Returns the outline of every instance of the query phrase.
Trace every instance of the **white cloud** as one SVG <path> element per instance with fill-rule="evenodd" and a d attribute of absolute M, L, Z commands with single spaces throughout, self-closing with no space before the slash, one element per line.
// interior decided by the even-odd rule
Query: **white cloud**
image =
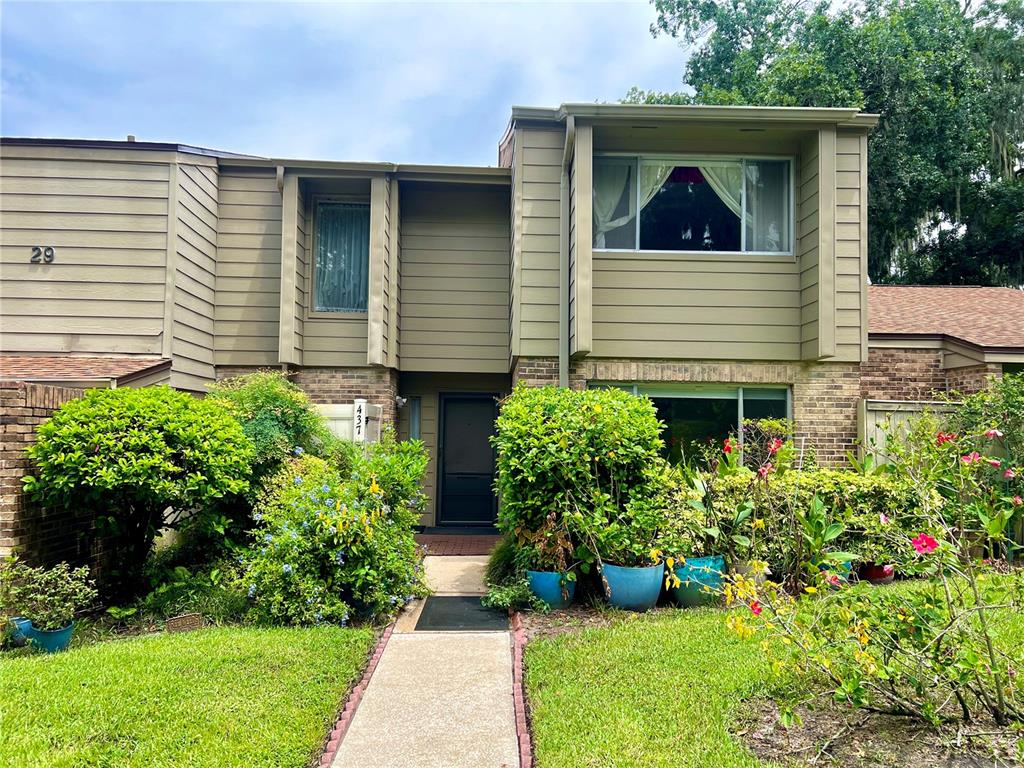
<path fill-rule="evenodd" d="M 512 104 L 551 106 L 568 101 L 617 100 L 633 85 L 665 89 L 678 86 L 683 54 L 669 38 L 652 39 L 647 29 L 654 12 L 646 3 L 634 3 L 194 4 L 168 6 L 76 5 L 50 19 L 46 49 L 38 49 L 39 9 L 5 5 L 2 114 L 3 133 L 119 138 L 130 131 L 142 138 L 174 140 L 266 155 L 422 162 L 492 163 Z"/>

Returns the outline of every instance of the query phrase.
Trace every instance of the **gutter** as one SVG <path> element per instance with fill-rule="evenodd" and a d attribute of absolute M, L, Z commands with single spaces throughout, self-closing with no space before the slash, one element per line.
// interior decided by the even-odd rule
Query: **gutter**
<path fill-rule="evenodd" d="M 575 118 L 570 115 L 565 118 L 566 131 L 560 177 L 560 225 L 559 248 L 559 325 L 558 358 L 559 387 L 569 387 L 569 306 L 570 302 L 569 289 L 569 246 L 570 182 L 569 169 L 574 150 L 575 136 Z"/>

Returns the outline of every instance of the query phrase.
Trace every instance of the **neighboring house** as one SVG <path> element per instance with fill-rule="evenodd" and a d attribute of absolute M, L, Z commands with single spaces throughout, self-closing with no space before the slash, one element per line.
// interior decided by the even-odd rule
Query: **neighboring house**
<path fill-rule="evenodd" d="M 515 108 L 494 167 L 458 167 L 259 158 L 172 144 L 4 138 L 0 147 L 0 230 L 2 254 L 0 353 L 0 377 L 119 381 L 120 374 L 51 369 L 53 357 L 135 361 L 145 370 L 164 365 L 170 385 L 198 392 L 219 377 L 267 367 L 286 369 L 316 403 L 338 406 L 365 397 L 404 435 L 423 438 L 431 452 L 425 525 L 487 524 L 494 518 L 492 430 L 497 398 L 517 384 L 618 385 L 653 396 L 676 456 L 694 441 L 722 438 L 744 418 L 791 415 L 823 464 L 840 462 L 856 440 L 861 363 L 869 359 L 867 272 L 867 136 L 877 117 L 843 109 L 568 104 L 556 109 Z M 24 367 L 26 356 L 40 359 L 38 373 Z"/>

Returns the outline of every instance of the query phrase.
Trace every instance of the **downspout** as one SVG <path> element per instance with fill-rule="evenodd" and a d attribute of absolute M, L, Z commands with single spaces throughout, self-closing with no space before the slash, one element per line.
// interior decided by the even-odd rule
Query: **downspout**
<path fill-rule="evenodd" d="M 560 178 L 560 228 L 559 251 L 559 320 L 558 365 L 559 387 L 569 387 L 569 359 L 570 355 L 569 342 L 569 279 L 570 181 L 569 168 L 573 154 L 575 137 L 575 123 L 573 115 L 568 115 L 566 119 L 566 132 Z"/>

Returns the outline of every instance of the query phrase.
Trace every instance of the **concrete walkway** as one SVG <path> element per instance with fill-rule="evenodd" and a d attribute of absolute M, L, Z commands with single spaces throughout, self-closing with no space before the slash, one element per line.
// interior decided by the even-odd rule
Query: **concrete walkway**
<path fill-rule="evenodd" d="M 414 632 L 423 601 L 415 601 L 399 619 L 332 764 L 334 768 L 518 768 L 519 757 L 513 701 L 512 644 L 510 632 Z M 433 556 L 425 558 L 426 578 L 436 595 L 467 595 L 483 593 L 483 572 L 486 556 L 458 557 Z"/>

